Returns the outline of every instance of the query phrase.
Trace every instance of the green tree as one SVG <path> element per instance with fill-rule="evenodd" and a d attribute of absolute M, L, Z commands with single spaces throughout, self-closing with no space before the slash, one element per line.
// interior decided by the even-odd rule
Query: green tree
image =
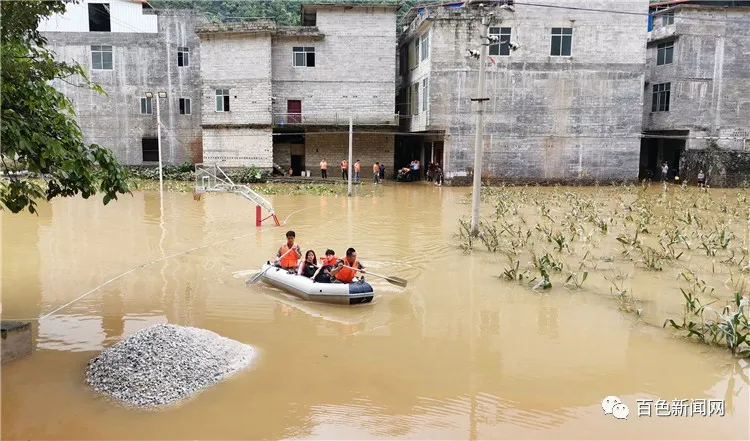
<path fill-rule="evenodd" d="M 7 170 L 16 164 L 42 177 L 44 183 L 12 176 L 0 182 L 0 209 L 5 207 L 15 214 L 27 208 L 32 213 L 37 212 L 35 199 L 73 196 L 79 194 L 86 198 L 99 192 L 104 194 L 103 203 L 107 204 L 119 194 L 130 193 L 125 172 L 111 151 L 97 145 L 86 145 L 76 120 L 72 102 L 52 85 L 54 80 L 61 81 L 105 93 L 99 86 L 89 81 L 83 68 L 76 63 L 59 62 L 45 46 L 47 41 L 37 31 L 40 20 L 56 13 L 64 13 L 67 4 L 76 3 L 81 0 L 48 1 L 34 0 L 29 1 L 0 1 L 0 12 L 1 102 L 0 134 L 2 167 Z"/>

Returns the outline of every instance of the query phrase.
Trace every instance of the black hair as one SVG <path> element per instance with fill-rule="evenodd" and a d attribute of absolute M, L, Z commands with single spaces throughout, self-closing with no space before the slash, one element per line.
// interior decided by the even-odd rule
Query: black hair
<path fill-rule="evenodd" d="M 335 252 L 333 250 L 329 249 L 327 249 L 325 253 L 325 255 L 332 254 L 330 255 L 335 255 Z"/>
<path fill-rule="evenodd" d="M 309 250 L 305 252 L 305 256 L 304 260 L 307 261 L 307 255 L 310 253 L 312 253 L 314 258 L 313 259 L 313 264 L 317 265 L 317 257 L 314 251 L 313 250 Z"/>
<path fill-rule="evenodd" d="M 346 252 L 346 256 L 348 257 L 352 255 L 351 254 L 355 253 L 357 251 L 353 248 L 348 248 Z"/>
<path fill-rule="evenodd" d="M 286 237 L 296 237 L 296 235 L 294 231 L 291 230 L 286 233 Z"/>

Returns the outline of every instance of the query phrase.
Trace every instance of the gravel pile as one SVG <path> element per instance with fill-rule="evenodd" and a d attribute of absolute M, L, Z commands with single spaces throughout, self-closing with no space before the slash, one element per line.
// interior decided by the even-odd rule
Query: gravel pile
<path fill-rule="evenodd" d="M 142 407 L 153 407 L 171 404 L 183 399 L 228 377 L 249 365 L 253 358 L 254 350 L 251 346 L 226 338 L 207 330 L 183 326 L 157 324 L 133 334 L 104 351 L 88 363 L 85 380 L 96 390 L 127 404 Z"/>

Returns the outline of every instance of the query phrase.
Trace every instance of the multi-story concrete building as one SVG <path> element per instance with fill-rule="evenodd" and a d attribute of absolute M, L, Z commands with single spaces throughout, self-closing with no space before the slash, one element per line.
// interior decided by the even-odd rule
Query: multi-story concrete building
<path fill-rule="evenodd" d="M 485 14 L 495 13 L 489 33 L 500 40 L 489 47 L 489 60 L 486 71 L 486 100 L 483 175 L 494 178 L 540 181 L 551 180 L 636 179 L 638 175 L 647 28 L 646 23 L 647 0 L 548 0 L 539 5 L 506 1 L 486 1 Z M 402 129 L 424 137 L 410 136 L 397 141 L 397 167 L 416 157 L 424 164 L 432 160 L 442 164 L 447 178 L 470 175 L 473 171 L 475 132 L 475 109 L 471 101 L 477 94 L 479 62 L 469 55 L 469 50 L 479 51 L 481 24 L 477 2 L 413 8 L 407 15 L 399 46 L 402 114 L 409 114 Z"/>
<path fill-rule="evenodd" d="M 85 0 L 77 4 L 68 4 L 66 12 L 43 20 L 38 28 L 48 40 L 48 46 L 57 53 L 58 59 L 77 62 L 87 71 L 88 77 L 106 91 L 108 95 L 102 95 L 87 88 L 76 86 L 75 81 L 56 81 L 55 87 L 72 99 L 85 142 L 96 143 L 113 151 L 121 162 L 127 165 L 156 163 L 158 158 L 156 103 L 159 92 L 166 92 L 166 97 L 160 99 L 160 116 L 162 127 L 162 154 L 164 163 L 201 162 L 201 139 L 200 52 L 199 41 L 193 30 L 198 17 L 189 11 L 155 10 L 144 0 Z"/>
<path fill-rule="evenodd" d="M 394 130 L 398 121 L 394 104 L 395 80 L 396 6 L 349 4 L 303 4 L 301 8 L 301 26 L 278 26 L 272 21 L 261 20 L 231 23 L 212 23 L 197 28 L 201 43 L 203 155 L 205 163 L 215 163 L 229 167 L 251 165 L 269 169 L 275 163 L 297 175 L 304 169 L 320 176 L 319 162 L 324 158 L 328 161 L 330 177 L 340 176 L 339 162 L 348 157 L 348 126 L 350 116 L 357 132 L 353 138 L 353 160 L 361 159 L 363 177 L 371 176 L 372 164 L 377 161 L 393 166 Z"/>
<path fill-rule="evenodd" d="M 750 182 L 750 62 L 747 57 L 750 52 L 750 1 L 682 1 L 659 2 L 650 6 L 653 18 L 649 25 L 648 46 L 643 123 L 644 127 L 641 160 L 642 177 L 650 173 L 658 175 L 658 167 L 666 160 L 672 171 L 694 182 L 700 169 L 706 173 L 710 184 L 727 186 Z"/>

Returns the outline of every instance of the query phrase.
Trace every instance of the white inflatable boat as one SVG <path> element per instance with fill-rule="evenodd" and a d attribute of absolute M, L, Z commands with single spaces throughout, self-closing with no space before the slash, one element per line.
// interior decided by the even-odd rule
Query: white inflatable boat
<path fill-rule="evenodd" d="M 297 275 L 288 271 L 265 263 L 261 269 L 264 273 L 261 280 L 305 300 L 333 304 L 352 305 L 372 302 L 375 293 L 371 285 L 361 279 L 348 284 L 340 283 L 318 283 L 309 278 Z"/>

